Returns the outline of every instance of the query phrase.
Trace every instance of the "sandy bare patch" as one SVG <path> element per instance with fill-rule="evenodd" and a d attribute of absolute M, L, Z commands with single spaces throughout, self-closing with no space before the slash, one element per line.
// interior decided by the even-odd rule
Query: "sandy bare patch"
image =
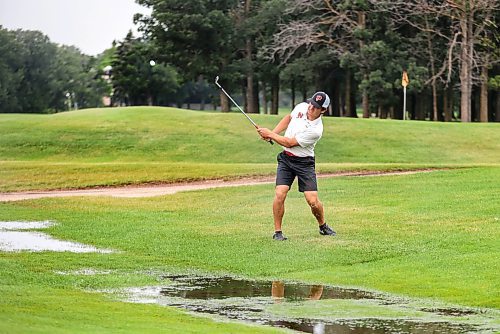
<path fill-rule="evenodd" d="M 243 178 L 235 180 L 211 180 L 194 182 L 176 183 L 159 185 L 108 187 L 87 189 L 65 190 L 32 191 L 24 192 L 0 193 L 0 202 L 14 201 L 32 199 L 56 197 L 95 196 L 106 196 L 128 198 L 150 197 L 173 194 L 184 191 L 198 190 L 225 187 L 244 186 L 274 183 L 275 176 L 265 176 L 263 177 Z M 435 171 L 435 169 L 423 169 L 421 170 L 397 171 L 380 171 L 342 172 L 319 174 L 317 178 L 322 178 L 346 176 L 368 177 L 373 176 L 404 175 Z"/>

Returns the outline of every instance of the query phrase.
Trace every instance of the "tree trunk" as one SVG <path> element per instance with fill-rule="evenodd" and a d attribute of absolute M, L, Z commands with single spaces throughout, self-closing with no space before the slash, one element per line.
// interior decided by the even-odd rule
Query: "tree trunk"
<path fill-rule="evenodd" d="M 296 92 L 295 81 L 295 77 L 292 76 L 291 85 L 291 108 L 293 109 L 295 107 L 296 103 Z"/>
<path fill-rule="evenodd" d="M 274 115 L 278 115 L 279 101 L 279 93 L 280 87 L 279 74 L 275 74 L 272 81 L 271 88 L 271 109 L 270 113 Z"/>
<path fill-rule="evenodd" d="M 407 119 L 415 120 L 416 118 L 417 100 L 416 93 L 412 93 L 407 95 L 407 113 L 408 111 Z"/>
<path fill-rule="evenodd" d="M 349 69 L 346 71 L 345 84 L 345 95 L 344 93 L 345 99 L 345 115 L 343 116 L 350 116 L 352 107 L 351 104 L 352 103 L 351 98 L 351 72 Z"/>
<path fill-rule="evenodd" d="M 382 119 L 387 119 L 388 115 L 388 111 L 387 110 L 384 106 L 380 105 L 379 106 L 378 108 L 379 112 L 379 118 Z"/>
<path fill-rule="evenodd" d="M 245 56 L 247 63 L 249 69 L 247 73 L 246 94 L 246 113 L 259 113 L 258 108 L 255 102 L 254 78 L 253 65 L 253 43 L 251 39 L 247 37 L 245 45 Z M 245 5 L 245 17 L 249 18 L 250 14 L 251 4 L 251 0 L 246 0 Z"/>
<path fill-rule="evenodd" d="M 264 114 L 268 114 L 268 108 L 267 91 L 267 86 L 264 81 L 263 83 L 262 81 L 261 85 L 262 89 L 262 94 L 263 110 Z"/>
<path fill-rule="evenodd" d="M 368 96 L 367 92 L 363 91 L 362 96 L 362 104 L 363 114 L 363 118 L 369 118 L 370 116 L 369 107 L 369 103 Z"/>
<path fill-rule="evenodd" d="M 260 113 L 260 109 L 259 92 L 260 90 L 259 85 L 259 81 L 255 80 L 254 81 L 254 86 L 253 90 L 254 94 L 253 95 L 253 104 L 255 109 L 255 113 Z"/>
<path fill-rule="evenodd" d="M 432 36 L 428 31 L 425 37 L 427 37 L 429 58 L 431 67 L 432 82 L 431 80 L 432 93 L 433 109 L 432 118 L 434 121 L 438 121 L 438 111 L 437 94 L 436 81 L 435 74 L 436 76 L 435 63 L 435 59 L 433 51 L 434 49 L 432 41 Z M 428 20 L 426 15 L 425 19 L 426 29 L 430 31 Z"/>
<path fill-rule="evenodd" d="M 202 95 L 200 103 L 200 110 L 205 110 L 205 100 L 203 92 L 201 95 Z M 203 87 L 204 77 L 205 76 L 201 75 L 198 78 L 198 87 Z"/>
<path fill-rule="evenodd" d="M 249 113 L 257 113 L 255 104 L 253 103 L 255 102 L 254 95 L 254 78 L 253 71 L 251 70 L 247 73 L 246 94 L 246 105 L 247 109 L 246 112 Z M 247 60 L 250 64 L 252 60 L 251 49 L 251 41 L 247 40 Z"/>
<path fill-rule="evenodd" d="M 500 122 L 500 90 L 498 90 L 494 93 L 496 94 L 496 99 L 495 114 L 495 118 L 496 122 Z"/>
<path fill-rule="evenodd" d="M 453 89 L 451 86 L 447 89 L 449 89 L 449 103 L 450 117 L 450 121 L 454 119 L 455 117 L 454 113 L 455 101 Z"/>
<path fill-rule="evenodd" d="M 230 110 L 229 100 L 227 96 L 221 91 L 220 94 L 221 108 L 221 112 L 229 112 Z"/>
<path fill-rule="evenodd" d="M 353 81 L 352 80 L 353 77 L 351 75 L 351 87 L 350 85 L 351 94 L 350 99 L 351 103 L 351 107 L 349 111 L 349 117 L 357 118 L 358 117 L 357 113 L 356 102 L 357 91 L 356 87 L 357 87 L 355 82 Z"/>
<path fill-rule="evenodd" d="M 417 101 L 416 102 L 415 119 L 418 120 L 425 120 L 426 107 L 425 99 L 426 101 L 424 94 L 420 93 L 416 98 Z"/>
<path fill-rule="evenodd" d="M 434 79 L 432 82 L 432 95 L 433 113 L 433 121 L 438 121 L 438 104 L 437 87 L 436 87 L 437 85 Z"/>
<path fill-rule="evenodd" d="M 480 99 L 480 114 L 479 121 L 482 122 L 488 122 L 488 69 L 486 65 L 482 66 L 481 77 Z"/>
<path fill-rule="evenodd" d="M 331 116 L 338 117 L 340 117 L 342 108 L 341 101 L 341 91 L 339 85 L 333 85 L 332 90 L 331 103 L 331 108 L 329 108 L 329 113 L 331 110 Z"/>
<path fill-rule="evenodd" d="M 443 105 L 444 121 L 449 123 L 452 119 L 452 110 L 450 104 L 450 103 L 453 98 L 453 97 L 450 92 L 452 88 L 448 88 L 443 91 Z"/>
<path fill-rule="evenodd" d="M 470 11 L 465 11 L 460 20 L 460 24 L 462 35 L 460 59 L 460 81 L 461 103 L 460 107 L 461 113 L 461 122 L 471 122 L 471 108 L 472 86 L 472 59 L 473 53 L 472 19 L 470 16 Z"/>
<path fill-rule="evenodd" d="M 366 91 L 362 91 L 362 100 L 363 118 L 370 118 L 368 93 Z M 361 11 L 359 11 L 358 13 L 357 11 L 358 19 L 358 27 L 363 31 L 366 27 L 366 13 Z M 360 39 L 359 44 L 359 49 L 362 50 L 364 45 L 364 41 Z M 364 77 L 364 79 L 368 79 L 368 76 L 365 72 Z"/>

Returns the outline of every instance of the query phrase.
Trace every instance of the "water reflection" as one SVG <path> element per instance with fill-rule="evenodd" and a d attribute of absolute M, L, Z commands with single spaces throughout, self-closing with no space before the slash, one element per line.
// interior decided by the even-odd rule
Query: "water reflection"
<path fill-rule="evenodd" d="M 255 322 L 259 324 L 290 329 L 300 332 L 321 334 L 346 333 L 368 334 L 397 333 L 418 334 L 429 333 L 442 334 L 477 333 L 494 333 L 493 329 L 481 327 L 475 323 L 450 321 L 449 317 L 442 316 L 443 308 L 439 308 L 439 313 L 432 313 L 431 309 L 425 309 L 401 303 L 398 299 L 367 291 L 322 285 L 312 285 L 280 281 L 258 281 L 229 277 L 211 277 L 180 275 L 167 275 L 162 277 L 169 283 L 161 287 L 132 288 L 127 290 L 130 301 L 180 307 L 198 313 L 203 313 L 234 320 Z M 320 304 L 313 306 L 320 300 L 343 299 L 341 316 L 336 316 L 338 304 Z M 317 307 L 319 316 L 297 316 L 302 310 L 315 309 Z M 364 301 L 366 315 L 360 314 L 359 305 Z M 386 315 L 393 314 L 396 309 L 398 317 Z M 349 307 L 354 307 L 349 317 Z M 317 312 L 305 311 L 310 315 Z M 287 315 L 294 309 L 293 315 Z M 379 314 L 386 314 L 385 318 Z"/>
<path fill-rule="evenodd" d="M 271 294 L 272 298 L 277 302 L 283 301 L 285 297 L 285 285 L 283 281 L 273 281 L 272 283 Z M 321 299 L 324 289 L 323 285 L 312 285 L 308 287 L 310 291 L 305 299 L 312 300 L 317 300 Z M 294 289 L 291 296 L 287 296 L 291 299 L 300 299 L 298 294 Z"/>
<path fill-rule="evenodd" d="M 336 323 L 331 323 L 321 322 L 315 323 L 308 320 L 300 320 L 294 321 L 278 321 L 265 323 L 274 327 L 282 327 L 305 333 L 324 334 L 389 334 L 387 333 L 410 334 L 454 334 L 477 333 L 491 333 L 488 331 L 481 331 L 470 326 L 445 322 L 425 322 L 406 320 L 376 319 L 370 319 L 343 321 Z"/>
<path fill-rule="evenodd" d="M 166 296 L 179 297 L 190 299 L 221 299 L 237 297 L 241 298 L 264 297 L 271 297 L 276 300 L 285 299 L 288 301 L 297 301 L 311 299 L 380 299 L 379 295 L 372 292 L 355 289 L 318 285 L 312 285 L 289 282 L 285 285 L 284 281 L 259 281 L 240 279 L 232 277 L 206 277 L 182 275 L 166 275 L 162 278 L 169 280 L 173 283 L 162 288 L 161 293 Z"/>

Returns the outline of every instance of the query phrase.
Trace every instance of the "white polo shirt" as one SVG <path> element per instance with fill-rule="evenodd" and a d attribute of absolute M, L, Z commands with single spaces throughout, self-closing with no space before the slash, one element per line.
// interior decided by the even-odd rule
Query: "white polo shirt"
<path fill-rule="evenodd" d="M 289 148 L 283 148 L 287 151 L 298 157 L 305 157 L 309 156 L 314 157 L 314 149 L 316 144 L 322 136 L 323 130 L 323 125 L 321 117 L 311 121 L 307 119 L 307 112 L 309 104 L 305 102 L 302 102 L 295 107 L 291 113 L 291 120 L 285 133 L 285 137 L 291 138 L 295 137 L 299 145 Z"/>

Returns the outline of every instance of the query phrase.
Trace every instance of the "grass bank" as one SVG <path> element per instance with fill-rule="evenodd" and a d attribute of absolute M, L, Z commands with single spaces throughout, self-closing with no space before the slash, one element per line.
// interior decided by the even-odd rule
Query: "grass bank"
<path fill-rule="evenodd" d="M 131 107 L 127 108 L 90 109 L 50 115 L 20 115 L 0 114 L 0 191 L 33 190 L 86 187 L 157 182 L 171 182 L 225 177 L 234 178 L 246 175 L 268 175 L 274 172 L 276 154 L 281 150 L 277 145 L 271 146 L 259 139 L 255 131 L 241 114 L 204 112 L 155 107 Z M 318 170 L 322 171 L 388 169 L 474 165 L 483 164 L 491 165 L 500 164 L 500 132 L 497 124 L 477 124 L 414 122 L 366 119 L 324 118 L 325 132 L 317 147 Z M 255 121 L 264 126 L 273 127 L 282 116 L 254 115 Z"/>

